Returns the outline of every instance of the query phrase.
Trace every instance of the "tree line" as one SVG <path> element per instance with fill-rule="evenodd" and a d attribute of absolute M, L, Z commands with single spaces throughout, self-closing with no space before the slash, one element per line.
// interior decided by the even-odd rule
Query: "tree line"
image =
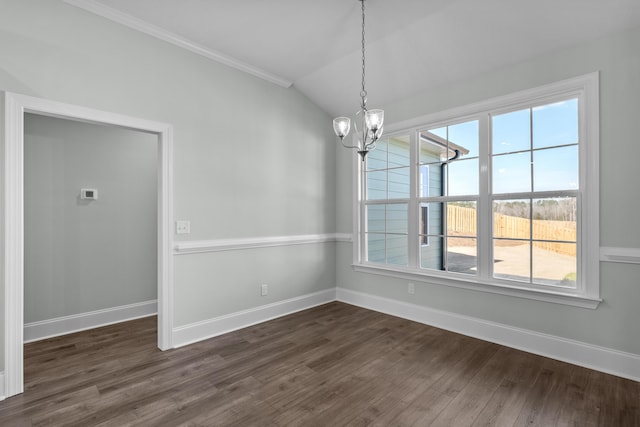
<path fill-rule="evenodd" d="M 535 220 L 576 221 L 577 203 L 576 198 L 570 197 L 565 198 L 535 199 L 531 202 L 523 200 L 494 201 L 493 208 L 494 213 L 498 213 L 510 216 L 525 218 L 532 218 Z"/>

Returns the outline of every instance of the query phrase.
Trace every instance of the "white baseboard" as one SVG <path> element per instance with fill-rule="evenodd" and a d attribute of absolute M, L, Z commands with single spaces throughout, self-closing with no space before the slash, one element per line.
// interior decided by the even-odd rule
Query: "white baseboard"
<path fill-rule="evenodd" d="M 640 355 L 628 353 L 564 338 L 453 313 L 345 289 L 337 287 L 336 294 L 337 300 L 343 302 L 425 324 L 532 353 L 633 380 L 640 381 Z"/>
<path fill-rule="evenodd" d="M 336 300 L 336 288 L 326 290 L 246 310 L 187 325 L 174 328 L 172 340 L 174 348 L 180 347 L 263 322 L 327 303 L 331 302 Z"/>
<path fill-rule="evenodd" d="M 640 381 L 640 355 L 625 352 L 489 321 L 341 288 L 330 289 L 179 327 L 173 329 L 173 343 L 176 348 L 333 301 L 339 301 L 377 311 L 499 344 L 637 381 Z M 82 330 L 156 314 L 156 300 L 142 303 L 25 325 L 25 342 Z M 0 372 L 0 393 L 4 393 L 4 372 Z M 0 394 L 0 401 L 5 398 Z"/>
<path fill-rule="evenodd" d="M 6 396 L 5 395 L 5 376 L 4 371 L 1 371 L 0 374 L 0 401 L 1 401 L 5 400 Z"/>
<path fill-rule="evenodd" d="M 24 342 L 26 343 L 80 331 L 90 329 L 139 318 L 151 316 L 157 314 L 157 300 L 143 302 L 100 310 L 41 321 L 29 323 L 24 325 Z"/>

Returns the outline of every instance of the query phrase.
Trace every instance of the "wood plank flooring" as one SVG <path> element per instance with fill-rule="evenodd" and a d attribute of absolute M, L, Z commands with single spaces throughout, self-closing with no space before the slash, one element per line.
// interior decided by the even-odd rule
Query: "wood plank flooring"
<path fill-rule="evenodd" d="M 0 402 L 0 426 L 179 426 L 388 426 L 640 426 L 640 383 L 597 372 L 342 303 L 335 302 L 164 353 L 156 348 L 156 317 L 147 318 L 25 345 L 25 393 Z"/>

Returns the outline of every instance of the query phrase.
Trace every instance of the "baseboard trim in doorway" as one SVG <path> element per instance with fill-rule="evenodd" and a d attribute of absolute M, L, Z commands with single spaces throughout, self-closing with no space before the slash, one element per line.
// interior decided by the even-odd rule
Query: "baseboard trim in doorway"
<path fill-rule="evenodd" d="M 26 343 L 76 332 L 122 322 L 139 318 L 151 316 L 157 314 L 157 300 L 148 301 L 73 315 L 24 324 L 24 342 Z"/>
<path fill-rule="evenodd" d="M 174 328 L 172 341 L 175 348 L 187 345 L 250 326 L 330 302 L 335 301 L 336 297 L 336 288 L 329 289 L 253 308 Z"/>
<path fill-rule="evenodd" d="M 5 395 L 5 378 L 4 371 L 0 371 L 0 401 L 1 401 L 5 400 L 6 396 Z"/>

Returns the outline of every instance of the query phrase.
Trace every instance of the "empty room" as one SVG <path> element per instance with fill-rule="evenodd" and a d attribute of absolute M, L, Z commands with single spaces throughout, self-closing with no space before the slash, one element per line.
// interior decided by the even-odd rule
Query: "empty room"
<path fill-rule="evenodd" d="M 640 195 L 640 3 L 636 0 L 543 0 L 536 2 L 505 0 L 276 0 L 272 1 L 124 0 L 0 0 L 0 366 L 0 426 L 568 426 L 640 426 Z"/>

